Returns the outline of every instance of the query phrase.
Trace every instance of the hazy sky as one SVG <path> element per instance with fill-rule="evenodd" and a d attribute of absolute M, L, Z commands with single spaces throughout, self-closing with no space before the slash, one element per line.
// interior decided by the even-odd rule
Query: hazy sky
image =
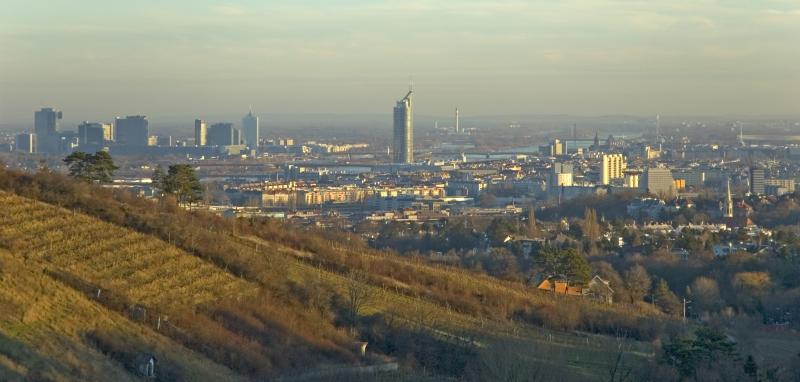
<path fill-rule="evenodd" d="M 800 114 L 800 1 L 674 1 L 520 1 L 416 0 L 394 1 L 358 0 L 176 1 L 0 0 L 0 121 L 28 121 L 40 105 L 61 108 L 69 120 L 108 120 L 114 115 L 142 113 L 154 117 L 245 113 L 250 105 L 259 113 L 390 113 L 395 100 L 402 97 L 412 76 L 415 84 L 417 114 L 448 115 L 457 103 L 465 116 L 516 113 L 627 114 Z"/>

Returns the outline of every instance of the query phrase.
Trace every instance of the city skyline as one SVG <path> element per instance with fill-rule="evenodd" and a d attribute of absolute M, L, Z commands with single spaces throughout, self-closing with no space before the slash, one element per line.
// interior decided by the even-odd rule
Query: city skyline
<path fill-rule="evenodd" d="M 56 1 L 45 4 L 9 0 L 0 11 L 0 47 L 6 53 L 0 60 L 0 112 L 3 122 L 27 122 L 29 111 L 51 104 L 89 121 L 108 116 L 143 113 L 155 119 L 170 116 L 192 116 L 205 109 L 232 115 L 249 103 L 261 114 L 278 113 L 380 114 L 384 105 L 394 99 L 393 90 L 413 77 L 418 85 L 419 115 L 448 115 L 456 104 L 471 115 L 533 114 L 728 115 L 796 115 L 800 96 L 800 51 L 800 9 L 784 1 L 709 3 L 672 1 L 648 4 L 606 1 L 543 3 L 511 1 L 495 2 L 456 1 L 366 2 L 272 2 L 268 5 L 245 1 L 223 3 L 174 1 L 163 3 L 127 4 L 87 1 L 78 4 Z M 33 59 L 46 50 L 49 60 Z"/>

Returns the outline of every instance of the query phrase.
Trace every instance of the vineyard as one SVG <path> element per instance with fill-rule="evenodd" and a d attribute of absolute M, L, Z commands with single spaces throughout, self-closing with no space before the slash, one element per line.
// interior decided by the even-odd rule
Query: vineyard
<path fill-rule="evenodd" d="M 229 370 L 178 344 L 153 330 L 128 320 L 125 316 L 106 309 L 88 296 L 72 289 L 48 277 L 40 266 L 11 253 L 4 249 L 0 249 L 0 336 L 0 379 L 12 381 L 33 380 L 61 381 L 70 380 L 106 380 L 120 381 L 135 380 L 123 364 L 99 351 L 84 339 L 94 332 L 113 332 L 122 337 L 129 351 L 149 351 L 162 355 L 164 363 L 173 365 L 169 369 L 179 369 L 185 378 L 195 380 L 209 379 L 224 380 L 239 380 L 238 376 Z"/>
<path fill-rule="evenodd" d="M 236 299 L 254 294 L 256 286 L 234 277 L 203 261 L 159 240 L 94 219 L 82 214 L 69 212 L 59 208 L 5 193 L 0 193 L 0 240 L 16 253 L 30 260 L 39 261 L 74 275 L 99 286 L 127 296 L 131 301 L 151 306 L 193 306 L 230 298 Z"/>
<path fill-rule="evenodd" d="M 31 286 L 6 283 L 0 296 L 2 341 L 18 344 L 68 370 L 54 375 L 82 375 L 92 368 L 80 364 L 84 361 L 101 369 L 111 360 L 109 373 L 130 373 L 130 354 L 145 351 L 168 356 L 163 369 L 178 380 L 193 375 L 231 375 L 259 379 L 290 375 L 334 377 L 326 372 L 396 364 L 402 360 L 409 370 L 426 369 L 439 373 L 460 375 L 469 363 L 513 347 L 521 353 L 510 357 L 541 366 L 556 363 L 571 365 L 565 374 L 579 379 L 612 366 L 616 352 L 625 351 L 633 364 L 652 359 L 652 346 L 623 331 L 612 333 L 609 328 L 630 327 L 649 317 L 645 313 L 541 294 L 517 283 L 505 282 L 455 269 L 348 246 L 313 235 L 293 241 L 288 235 L 299 234 L 282 228 L 262 229 L 257 226 L 229 226 L 229 221 L 182 211 L 158 210 L 159 205 L 135 198 L 124 202 L 80 192 L 80 183 L 63 183 L 59 186 L 77 187 L 32 199 L 0 190 L 0 268 L 8 274 L 12 264 L 27 271 L 14 273 L 15 279 L 29 273 Z M 26 376 L 32 360 L 6 351 L 0 342 L 0 377 L 4 366 Z M 347 312 L 347 300 L 354 290 L 370 297 L 358 310 L 355 325 Z M 561 326 L 565 322 L 617 336 L 573 332 Z M 368 340 L 371 350 L 366 358 L 358 358 L 353 341 Z M 75 361 L 62 360 L 67 349 L 83 349 Z M 64 332 L 71 337 L 54 342 L 48 334 Z M 47 204 L 64 197 L 77 197 L 78 202 Z M 47 298 L 49 291 L 71 297 Z M 508 362 L 509 357 L 500 357 L 496 362 Z M 414 374 L 411 381 L 427 376 Z M 15 292 L 26 287 L 27 295 Z M 198 359 L 205 367 L 193 366 Z"/>

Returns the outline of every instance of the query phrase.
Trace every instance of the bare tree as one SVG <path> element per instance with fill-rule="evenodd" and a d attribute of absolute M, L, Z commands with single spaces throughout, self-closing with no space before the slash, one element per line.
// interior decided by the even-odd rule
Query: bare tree
<path fill-rule="evenodd" d="M 623 357 L 624 353 L 622 349 L 619 349 L 615 358 L 613 365 L 608 369 L 609 375 L 608 382 L 624 382 L 628 380 L 632 377 L 633 368 L 625 364 Z"/>
<path fill-rule="evenodd" d="M 586 208 L 585 211 L 584 220 L 583 224 L 584 236 L 590 243 L 594 243 L 599 240 L 601 235 L 599 223 L 598 223 L 595 210 L 591 208 Z"/>
<path fill-rule="evenodd" d="M 527 205 L 528 211 L 528 215 L 527 228 L 529 237 L 537 237 L 538 231 L 536 223 L 535 208 L 532 203 Z"/>
<path fill-rule="evenodd" d="M 652 285 L 652 281 L 645 268 L 638 264 L 631 267 L 625 274 L 625 282 L 631 298 L 631 303 L 634 303 L 643 299 L 646 294 L 650 291 Z"/>
<path fill-rule="evenodd" d="M 362 310 L 370 305 L 375 295 L 373 288 L 369 284 L 369 279 L 367 273 L 363 271 L 357 271 L 353 270 L 348 275 L 348 282 L 346 288 L 346 309 L 349 321 L 354 327 L 357 322 L 358 316 L 361 314 Z"/>

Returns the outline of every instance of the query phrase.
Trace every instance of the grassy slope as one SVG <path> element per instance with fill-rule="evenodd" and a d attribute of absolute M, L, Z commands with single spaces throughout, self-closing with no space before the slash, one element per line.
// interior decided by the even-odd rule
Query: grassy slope
<path fill-rule="evenodd" d="M 132 375 L 126 371 L 122 365 L 106 357 L 85 340 L 85 333 L 96 330 L 111 330 L 142 342 L 154 353 L 170 355 L 166 359 L 181 365 L 186 372 L 186 376 L 196 380 L 238 379 L 230 371 L 194 353 L 151 330 L 130 321 L 126 318 L 101 306 L 86 296 L 52 279 L 43 272 L 47 264 L 33 259 L 28 259 L 0 249 L 0 265 L 2 269 L 2 282 L 0 286 L 0 380 L 31 379 L 39 375 L 54 380 L 133 380 Z"/>
<path fill-rule="evenodd" d="M 390 314 L 408 326 L 420 328 L 434 333 L 444 339 L 457 341 L 468 337 L 476 339 L 478 343 L 489 348 L 512 346 L 520 351 L 523 359 L 534 360 L 552 365 L 554 369 L 561 369 L 564 377 L 570 380 L 569 376 L 580 379 L 595 377 L 600 369 L 603 374 L 615 360 L 617 349 L 623 349 L 627 354 L 626 361 L 630 366 L 653 357 L 653 350 L 650 344 L 607 336 L 566 333 L 512 322 L 500 321 L 464 314 L 420 296 L 399 292 L 395 288 L 370 285 L 377 297 L 365 309 L 365 314 Z M 300 282 L 314 278 L 320 279 L 342 293 L 350 282 L 346 274 L 341 274 L 313 266 L 314 254 L 295 250 L 255 237 L 241 237 L 245 242 L 258 245 L 250 248 L 271 257 L 271 262 L 285 271 L 288 278 Z M 399 263 L 412 268 L 413 272 L 429 272 L 452 283 L 454 288 L 458 288 L 464 284 L 522 298 L 538 299 L 538 292 L 527 293 L 518 286 L 487 277 L 474 276 L 462 271 L 441 268 L 397 258 L 387 259 L 377 255 L 361 253 L 349 255 L 367 258 L 366 262 L 386 260 Z M 385 279 L 383 286 L 399 284 L 395 279 Z"/>
<path fill-rule="evenodd" d="M 74 294 L 87 304 L 109 316 L 116 314 L 100 307 L 91 300 L 41 274 L 42 268 L 65 270 L 97 285 L 123 294 L 132 301 L 149 306 L 194 306 L 222 299 L 243 298 L 257 289 L 258 280 L 246 281 L 159 240 L 77 213 L 6 193 L 0 193 L 0 240 L 13 250 L 13 255 L 5 253 L 6 262 L 32 268 L 40 281 L 50 283 L 52 289 Z M 479 337 L 486 344 L 513 339 L 535 350 L 524 356 L 569 365 L 575 375 L 591 375 L 611 362 L 610 352 L 617 348 L 617 340 L 602 336 L 588 337 L 549 331 L 534 327 L 487 319 L 459 312 L 438 301 L 421 296 L 400 280 L 384 276 L 382 281 L 371 286 L 379 296 L 366 313 L 386 313 L 396 316 L 406 325 L 422 327 L 430 332 L 452 340 L 459 336 Z M 241 253 L 250 253 L 254 265 L 280 269 L 287 279 L 300 284 L 315 278 L 341 292 L 349 282 L 346 275 L 311 265 L 312 254 L 287 248 L 279 244 L 252 237 L 239 238 Z M 36 347 L 42 358 L 55 357 L 53 362 L 64 363 L 55 356 L 69 346 L 81 346 L 80 333 L 100 324 L 88 324 L 104 315 L 91 314 L 92 319 L 77 319 L 80 325 L 63 321 L 66 314 L 55 312 L 56 318 L 47 318 L 54 326 L 35 337 L 21 335 L 10 317 L 2 322 L 2 329 L 8 341 L 20 341 Z M 387 259 L 413 271 L 428 273 L 452 283 L 454 288 L 467 285 L 527 299 L 528 294 L 518 287 L 487 278 L 398 259 Z M 96 359 L 97 369 L 113 373 L 125 373 L 118 366 L 88 349 L 86 359 Z M 625 348 L 641 355 L 651 351 L 645 344 L 624 340 Z M 123 332 L 151 332 L 118 316 L 117 320 L 129 326 L 117 328 Z M 225 369 L 206 361 L 207 368 L 191 368 L 201 374 L 223 373 Z M 65 340 L 53 345 L 43 339 L 55 333 L 62 335 L 70 333 Z M 0 358 L 0 369 L 15 370 L 16 364 Z M 5 292 L 10 296 L 25 286 L 18 284 Z M 183 349 L 175 354 L 186 354 L 187 363 L 196 355 Z M 375 255 L 362 255 L 366 263 L 379 260 Z M 40 293 L 33 289 L 25 300 L 35 300 Z M 177 345 L 156 335 L 164 347 Z M 26 308 L 34 314 L 40 305 L 33 304 Z"/>
<path fill-rule="evenodd" d="M 5 193 L 0 193 L 0 200 L 3 216 L 0 220 L 0 238 L 19 255 L 57 269 L 66 271 L 92 283 L 126 296 L 133 302 L 155 307 L 167 305 L 174 307 L 189 307 L 227 298 L 239 298 L 251 295 L 256 291 L 256 286 L 231 275 L 162 241 L 80 214 L 73 213 L 48 205 Z"/>

